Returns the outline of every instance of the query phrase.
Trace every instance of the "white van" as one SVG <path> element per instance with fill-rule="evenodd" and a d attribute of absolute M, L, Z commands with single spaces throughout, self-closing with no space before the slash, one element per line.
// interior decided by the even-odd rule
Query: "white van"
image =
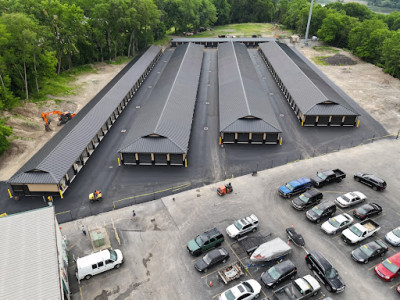
<path fill-rule="evenodd" d="M 121 250 L 115 249 L 117 250 L 103 250 L 78 259 L 76 261 L 77 267 L 76 276 L 79 281 L 83 279 L 89 279 L 93 276 L 106 271 L 114 268 L 118 269 L 124 261 L 123 260 L 123 256 Z"/>

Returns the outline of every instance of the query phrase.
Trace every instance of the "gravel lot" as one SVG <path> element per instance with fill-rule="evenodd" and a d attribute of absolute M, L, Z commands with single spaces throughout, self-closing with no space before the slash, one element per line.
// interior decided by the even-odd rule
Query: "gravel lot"
<path fill-rule="evenodd" d="M 240 282 L 237 280 L 225 287 L 218 279 L 216 272 L 222 266 L 218 266 L 203 274 L 199 274 L 193 267 L 195 259 L 186 252 L 186 243 L 198 234 L 213 227 L 217 227 L 222 231 L 236 219 L 254 213 L 259 217 L 260 223 L 259 233 L 266 234 L 271 233 L 286 240 L 284 229 L 292 225 L 305 237 L 307 250 L 320 250 L 339 272 L 347 285 L 344 293 L 337 295 L 328 295 L 335 299 L 398 299 L 395 288 L 400 282 L 399 278 L 390 283 L 383 282 L 374 274 L 373 267 L 380 262 L 379 258 L 365 265 L 359 265 L 350 259 L 350 251 L 356 247 L 344 244 L 339 235 L 333 236 L 325 235 L 318 225 L 310 223 L 305 217 L 303 212 L 296 212 L 287 200 L 283 200 L 277 193 L 278 186 L 290 180 L 303 176 L 311 176 L 318 170 L 339 168 L 347 173 L 347 178 L 340 183 L 321 188 L 325 199 L 333 199 L 339 195 L 351 191 L 357 190 L 366 194 L 369 200 L 380 203 L 383 208 L 383 214 L 373 219 L 382 227 L 377 236 L 365 240 L 370 241 L 376 238 L 384 238 L 385 233 L 399 225 L 400 205 L 397 200 L 400 181 L 397 173 L 400 168 L 399 157 L 399 143 L 395 140 L 385 140 L 310 159 L 260 172 L 255 176 L 249 175 L 232 179 L 233 193 L 222 198 L 218 197 L 215 192 L 218 183 L 134 206 L 137 216 L 135 220 L 130 220 L 132 207 L 106 213 L 72 222 L 62 224 L 62 232 L 68 237 L 70 258 L 88 254 L 92 251 L 90 240 L 79 231 L 82 223 L 90 229 L 97 227 L 106 227 L 109 234 L 112 246 L 121 249 L 125 257 L 125 262 L 121 269 L 101 274 L 87 281 L 82 281 L 80 287 L 74 277 L 74 263 L 71 258 L 70 270 L 70 285 L 74 299 L 215 299 L 222 291 Z M 358 171 L 372 172 L 385 178 L 388 184 L 387 191 L 377 192 L 353 180 L 353 174 Z M 293 251 L 289 257 L 298 268 L 298 275 L 302 276 L 310 273 L 304 261 L 305 251 L 291 244 Z M 248 261 L 246 256 L 235 255 L 232 245 L 233 241 L 227 236 L 223 245 L 231 254 L 228 264 L 240 259 L 244 265 Z M 249 268 L 242 280 L 253 278 L 260 281 L 260 275 L 267 267 Z M 114 223 L 121 241 L 121 245 L 116 241 L 112 228 Z M 329 293 L 323 287 L 318 296 L 312 299 L 321 299 Z M 271 295 L 272 291 L 263 288 L 264 297 Z M 385 258 L 398 251 L 391 247 Z M 209 286 L 209 281 L 213 281 L 213 287 Z"/>

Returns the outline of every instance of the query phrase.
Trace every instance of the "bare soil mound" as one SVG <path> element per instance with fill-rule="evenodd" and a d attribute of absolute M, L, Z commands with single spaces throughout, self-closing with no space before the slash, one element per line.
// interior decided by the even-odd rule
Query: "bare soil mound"
<path fill-rule="evenodd" d="M 349 57 L 341 54 L 335 54 L 335 55 L 325 58 L 324 60 L 327 64 L 332 65 L 338 66 L 349 65 L 355 65 L 357 62 L 353 60 Z"/>

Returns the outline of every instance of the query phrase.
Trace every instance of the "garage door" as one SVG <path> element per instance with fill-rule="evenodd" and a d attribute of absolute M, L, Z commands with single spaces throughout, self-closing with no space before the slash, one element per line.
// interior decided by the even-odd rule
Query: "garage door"
<path fill-rule="evenodd" d="M 343 126 L 355 126 L 356 118 L 356 116 L 346 116 L 344 122 Z"/>
<path fill-rule="evenodd" d="M 239 133 L 238 136 L 238 143 L 248 143 L 249 141 L 249 133 Z"/>
<path fill-rule="evenodd" d="M 170 164 L 173 165 L 183 165 L 183 156 L 180 154 L 171 154 L 170 157 L 170 161 L 171 159 Z"/>
<path fill-rule="evenodd" d="M 235 137 L 234 133 L 224 133 L 224 136 L 223 143 L 234 143 L 235 141 Z"/>
<path fill-rule="evenodd" d="M 305 120 L 303 124 L 303 126 L 315 126 L 316 118 L 316 116 L 306 116 Z"/>
<path fill-rule="evenodd" d="M 328 126 L 328 124 L 330 116 L 319 116 L 319 117 L 318 121 L 317 126 Z"/>
<path fill-rule="evenodd" d="M 252 143 L 260 144 L 263 143 L 263 135 L 265 134 L 261 133 L 253 133 L 252 136 Z"/>
<path fill-rule="evenodd" d="M 152 154 L 146 154 L 140 153 L 138 154 L 139 158 L 139 164 L 142 165 L 150 165 L 152 164 L 151 155 Z"/>
<path fill-rule="evenodd" d="M 342 116 L 332 116 L 331 122 L 331 126 L 341 126 L 342 118 Z"/>
<path fill-rule="evenodd" d="M 267 133 L 266 138 L 266 139 L 265 143 L 268 144 L 276 144 L 278 141 L 278 133 Z"/>
<path fill-rule="evenodd" d="M 126 164 L 135 164 L 136 166 L 136 161 L 135 154 L 133 153 L 124 153 L 123 156 L 123 163 Z"/>
<path fill-rule="evenodd" d="M 154 156 L 155 160 L 155 164 L 158 165 L 167 165 L 167 154 L 155 154 Z"/>

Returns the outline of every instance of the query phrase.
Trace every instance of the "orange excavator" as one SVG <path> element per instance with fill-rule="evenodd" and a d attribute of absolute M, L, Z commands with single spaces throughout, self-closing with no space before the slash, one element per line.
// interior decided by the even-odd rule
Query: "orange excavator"
<path fill-rule="evenodd" d="M 76 114 L 72 112 L 68 111 L 63 113 L 60 111 L 51 111 L 49 112 L 42 112 L 41 115 L 45 123 L 45 130 L 47 131 L 51 131 L 50 125 L 51 119 L 48 119 L 47 116 L 56 114 L 59 115 L 59 120 L 57 124 L 59 126 L 66 123 L 73 118 Z"/>

